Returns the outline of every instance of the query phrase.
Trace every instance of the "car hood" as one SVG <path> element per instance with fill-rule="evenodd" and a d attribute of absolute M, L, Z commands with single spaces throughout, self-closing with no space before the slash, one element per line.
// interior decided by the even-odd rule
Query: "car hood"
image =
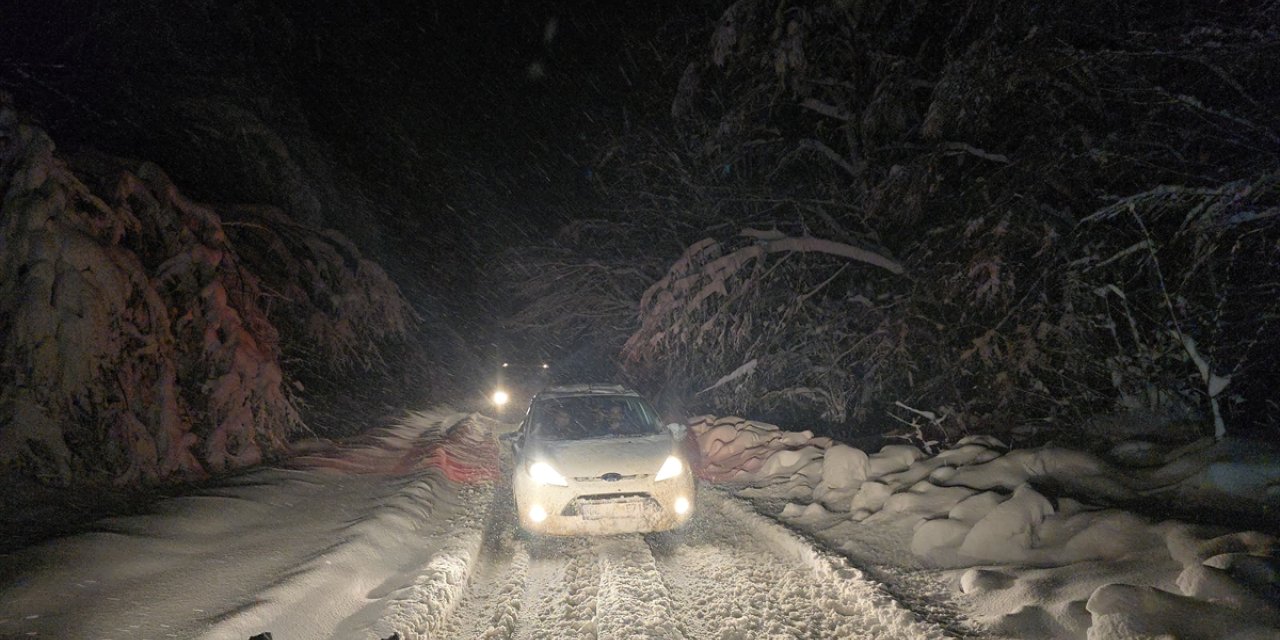
<path fill-rule="evenodd" d="M 655 474 L 669 455 L 674 451 L 673 441 L 669 436 L 658 435 L 643 437 L 619 438 L 598 438 L 581 440 L 549 441 L 539 442 L 528 450 L 524 457 L 527 462 L 540 461 L 548 462 L 562 475 L 571 478 L 597 477 L 606 473 L 618 473 L 622 475 Z"/>

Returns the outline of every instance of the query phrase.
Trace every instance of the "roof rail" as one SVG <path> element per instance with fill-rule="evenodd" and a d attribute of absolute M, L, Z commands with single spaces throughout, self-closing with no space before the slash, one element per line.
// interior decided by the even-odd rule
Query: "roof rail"
<path fill-rule="evenodd" d="M 539 392 L 535 397 L 560 397 L 594 395 L 630 395 L 639 396 L 640 394 L 634 390 L 619 384 L 609 383 L 582 383 L 580 384 L 558 385 L 546 388 Z"/>

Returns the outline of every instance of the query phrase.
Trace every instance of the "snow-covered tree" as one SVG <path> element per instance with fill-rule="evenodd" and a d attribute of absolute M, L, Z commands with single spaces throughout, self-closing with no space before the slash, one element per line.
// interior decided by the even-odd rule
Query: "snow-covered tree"
<path fill-rule="evenodd" d="M 347 364 L 379 359 L 384 341 L 403 338 L 415 318 L 395 286 L 340 235 L 292 224 L 276 210 L 264 209 L 233 224 L 253 226 L 264 246 L 244 245 L 254 256 L 245 260 L 215 207 L 187 199 L 157 166 L 85 152 L 67 160 L 58 155 L 50 138 L 39 128 L 21 123 L 11 105 L 0 106 L 0 194 L 0 349 L 5 369 L 0 381 L 0 464 L 59 484 L 110 478 L 122 484 L 194 476 L 250 465 L 286 449 L 289 436 L 304 427 L 292 372 L 281 361 L 290 344 L 308 344 L 312 366 L 340 371 Z M 289 328 L 283 344 L 279 325 Z"/>

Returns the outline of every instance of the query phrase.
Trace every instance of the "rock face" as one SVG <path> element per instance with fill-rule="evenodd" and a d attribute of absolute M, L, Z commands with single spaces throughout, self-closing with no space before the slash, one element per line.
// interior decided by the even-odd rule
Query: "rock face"
<path fill-rule="evenodd" d="M 312 360 L 320 364 L 350 360 L 358 350 L 367 359 L 379 359 L 378 344 L 401 337 L 414 322 L 412 311 L 386 276 L 339 235 L 292 224 L 278 212 L 261 209 L 254 220 L 235 222 L 237 231 L 252 231 L 272 253 L 246 261 L 215 207 L 189 201 L 156 165 L 97 156 L 63 160 L 44 131 L 20 123 L 11 106 L 0 103 L 0 356 L 0 467 L 62 484 L 106 478 L 125 483 L 194 476 L 245 466 L 286 449 L 288 435 L 301 428 L 298 390 L 281 364 L 283 319 L 288 318 L 288 338 L 313 342 Z M 290 289 L 264 286 L 264 279 L 297 283 Z M 282 264 L 280 271 L 260 274 L 264 264 Z"/>

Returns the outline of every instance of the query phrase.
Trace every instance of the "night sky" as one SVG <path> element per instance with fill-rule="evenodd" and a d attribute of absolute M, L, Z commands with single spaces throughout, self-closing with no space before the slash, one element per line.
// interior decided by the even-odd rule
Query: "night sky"
<path fill-rule="evenodd" d="M 155 152 L 153 122 L 108 99 L 127 93 L 130 104 L 147 101 L 139 93 L 156 90 L 192 95 L 237 91 L 237 99 L 284 119 L 295 105 L 313 133 L 374 182 L 433 198 L 417 215 L 447 215 L 439 210 L 465 209 L 471 197 L 506 197 L 515 222 L 538 225 L 542 204 L 570 197 L 590 162 L 586 142 L 607 132 L 662 116 L 675 85 L 663 82 L 652 56 L 672 54 L 658 50 L 665 27 L 683 40 L 702 37 L 714 19 L 713 10 L 676 3 L 621 3 L 606 10 L 592 2 L 513 2 L 494 0 L 479 3 L 225 2 L 163 10 L 160 3 L 60 2 L 15 4 L 5 11 L 8 35 L 0 45 L 5 82 L 23 84 L 24 95 L 64 146 L 90 143 L 120 154 Z"/>
<path fill-rule="evenodd" d="M 198 3 L 55 1 L 14 3 L 4 10 L 7 37 L 0 39 L 0 89 L 8 85 L 66 152 L 86 148 L 159 163 L 190 195 L 211 202 L 267 202 L 290 210 L 290 202 L 271 187 L 246 180 L 260 154 L 242 147 L 222 122 L 192 133 L 191 103 L 249 111 L 284 138 L 296 160 L 313 150 L 334 188 L 319 216 L 292 212 L 295 218 L 339 229 L 390 270 L 406 293 L 430 314 L 444 309 L 470 330 L 487 330 L 500 310 L 474 294 L 495 254 L 546 238 L 569 219 L 594 216 L 599 201 L 591 188 L 592 158 L 610 139 L 640 125 L 665 124 L 677 82 L 670 59 L 699 49 L 721 8 L 714 3 L 659 2 L 603 4 L 581 1 L 410 3 L 259 1 Z M 192 145 L 191 139 L 221 135 L 231 140 Z"/>

